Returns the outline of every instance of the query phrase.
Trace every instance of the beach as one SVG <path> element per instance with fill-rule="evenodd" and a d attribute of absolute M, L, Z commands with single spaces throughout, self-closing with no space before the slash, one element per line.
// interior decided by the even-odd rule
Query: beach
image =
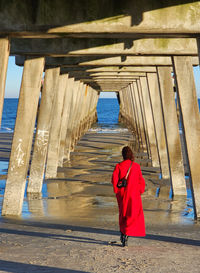
<path fill-rule="evenodd" d="M 58 174 L 56 179 L 45 180 L 42 195 L 34 196 L 25 196 L 22 216 L 18 218 L 7 218 L 1 217 L 0 231 L 0 272 L 199 272 L 200 266 L 199 256 L 200 252 L 200 234 L 199 223 L 194 221 L 190 216 L 190 208 L 187 204 L 186 197 L 170 199 L 169 194 L 170 189 L 169 182 L 161 180 L 160 187 L 158 187 L 159 179 L 159 170 L 151 167 L 144 153 L 135 154 L 136 160 L 141 166 L 146 182 L 146 190 L 142 197 L 146 226 L 146 238 L 130 238 L 128 247 L 122 248 L 119 239 L 118 216 L 118 209 L 111 183 L 111 177 L 115 164 L 121 160 L 121 148 L 125 145 L 134 146 L 134 138 L 128 130 L 123 128 L 113 131 L 98 130 L 94 126 L 77 144 L 69 162 L 65 162 L 63 166 L 58 168 Z M 1 134 L 1 146 L 7 145 L 7 153 L 1 148 L 1 158 L 7 155 L 9 150 L 9 135 Z"/>

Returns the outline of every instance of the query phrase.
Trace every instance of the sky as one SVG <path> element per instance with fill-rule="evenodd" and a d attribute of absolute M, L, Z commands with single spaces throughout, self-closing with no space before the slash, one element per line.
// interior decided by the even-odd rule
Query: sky
<path fill-rule="evenodd" d="M 5 93 L 5 98 L 18 98 L 19 96 L 20 86 L 22 77 L 23 67 L 18 67 L 20 66 L 15 65 L 15 57 L 11 56 L 9 59 L 7 74 L 6 84 Z M 200 98 L 200 68 L 199 66 L 195 66 L 197 67 L 194 67 L 194 74 L 196 87 L 197 93 L 198 98 Z M 103 92 L 100 94 L 100 98 L 116 98 L 116 96 L 115 92 Z"/>

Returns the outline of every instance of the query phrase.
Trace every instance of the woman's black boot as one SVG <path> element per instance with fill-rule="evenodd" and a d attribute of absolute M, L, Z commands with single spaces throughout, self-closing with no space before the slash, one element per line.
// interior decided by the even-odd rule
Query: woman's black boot
<path fill-rule="evenodd" d="M 123 235 L 122 242 L 122 247 L 128 246 L 128 236 L 127 235 Z"/>
<path fill-rule="evenodd" d="M 120 240 L 122 244 L 123 240 L 124 235 L 121 231 Z"/>

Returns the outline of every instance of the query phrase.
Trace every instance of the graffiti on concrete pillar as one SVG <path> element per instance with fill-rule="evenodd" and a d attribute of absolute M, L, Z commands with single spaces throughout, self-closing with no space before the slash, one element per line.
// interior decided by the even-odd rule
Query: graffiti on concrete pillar
<path fill-rule="evenodd" d="M 23 165 L 24 165 L 24 156 L 25 154 L 22 149 L 22 139 L 19 139 L 19 143 L 16 149 L 16 158 L 17 166 L 19 167 Z"/>
<path fill-rule="evenodd" d="M 43 156 L 46 152 L 49 136 L 49 131 L 43 130 L 38 130 L 37 133 L 36 143 L 37 151 L 41 153 Z"/>
<path fill-rule="evenodd" d="M 19 139 L 19 142 L 17 146 L 16 150 L 14 154 L 14 162 L 11 163 L 13 164 L 11 170 L 12 172 L 16 167 L 20 167 L 24 165 L 24 157 L 25 153 L 23 152 L 22 145 L 22 139 Z"/>

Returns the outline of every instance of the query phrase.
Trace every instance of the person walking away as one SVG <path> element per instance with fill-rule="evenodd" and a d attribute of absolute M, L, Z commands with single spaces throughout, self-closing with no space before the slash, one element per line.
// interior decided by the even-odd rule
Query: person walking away
<path fill-rule="evenodd" d="M 141 237 L 145 236 L 145 224 L 141 196 L 145 189 L 145 181 L 143 177 L 141 172 L 140 165 L 134 162 L 134 158 L 133 153 L 130 147 L 124 146 L 122 150 L 123 161 L 117 164 L 113 172 L 112 179 L 113 189 L 117 199 L 119 211 L 119 225 L 121 234 L 120 238 L 123 247 L 128 245 L 128 236 L 136 236 Z M 126 175 L 128 176 L 125 185 L 122 185 Z"/>

